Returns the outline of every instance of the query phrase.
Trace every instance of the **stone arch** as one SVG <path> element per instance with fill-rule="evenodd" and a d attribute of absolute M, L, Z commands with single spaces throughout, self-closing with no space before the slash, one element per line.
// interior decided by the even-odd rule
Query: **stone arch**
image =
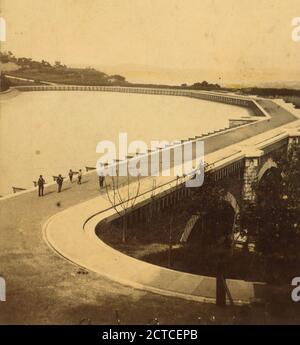
<path fill-rule="evenodd" d="M 278 204 L 279 200 L 282 199 L 280 195 L 282 191 L 282 174 L 276 162 L 275 163 L 270 157 L 263 165 L 259 171 L 257 175 L 257 184 L 255 192 L 256 196 L 256 203 L 261 207 L 273 207 Z"/>
<path fill-rule="evenodd" d="M 260 169 L 257 175 L 257 180 L 260 181 L 264 174 L 270 169 L 275 168 L 277 169 L 278 167 L 277 163 L 271 158 L 269 158 L 263 165 Z"/>
<path fill-rule="evenodd" d="M 234 211 L 236 215 L 240 213 L 240 210 L 237 200 L 233 194 L 229 192 L 227 192 L 225 196 L 222 198 L 230 204 Z"/>
<path fill-rule="evenodd" d="M 184 243 L 188 241 L 190 236 L 195 229 L 197 232 L 198 223 L 201 222 L 201 217 L 203 217 L 199 214 L 193 214 L 195 215 L 191 215 L 191 216 L 186 224 L 186 225 L 180 239 L 180 243 Z M 234 213 L 232 226 L 236 228 L 236 222 L 240 212 L 240 208 L 238 204 L 237 200 L 233 194 L 229 192 L 225 192 L 227 193 L 222 197 L 222 200 L 229 204 L 231 207 Z"/>
<path fill-rule="evenodd" d="M 231 234 L 232 239 L 234 242 L 234 232 L 238 232 L 239 234 L 240 228 L 239 220 L 240 218 L 240 208 L 238 202 L 236 198 L 232 193 L 228 192 L 227 192 L 224 198 L 224 200 L 228 202 L 231 206 L 234 211 L 234 215 L 233 220 Z M 240 235 L 236 236 L 239 237 L 239 236 Z"/>

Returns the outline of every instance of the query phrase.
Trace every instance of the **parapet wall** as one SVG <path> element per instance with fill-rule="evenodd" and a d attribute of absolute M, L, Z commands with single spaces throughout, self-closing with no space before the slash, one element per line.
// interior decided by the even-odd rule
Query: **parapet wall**
<path fill-rule="evenodd" d="M 196 91 L 172 89 L 150 88 L 129 87 L 107 86 L 90 86 L 68 85 L 41 85 L 37 86 L 21 86 L 13 87 L 21 91 L 94 91 L 113 92 L 132 93 L 145 94 L 160 95 L 179 96 L 188 97 L 234 105 L 246 107 L 250 107 L 256 116 L 263 116 L 266 114 L 264 112 L 254 100 L 248 97 L 222 93 L 206 91 Z"/>

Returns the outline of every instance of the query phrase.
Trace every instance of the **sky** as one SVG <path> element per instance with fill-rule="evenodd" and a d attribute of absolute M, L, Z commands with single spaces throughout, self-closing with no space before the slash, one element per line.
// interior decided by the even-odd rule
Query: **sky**
<path fill-rule="evenodd" d="M 0 0 L 1 15 L 6 21 L 6 42 L 1 44 L 1 50 L 5 51 L 10 50 L 17 56 L 31 57 L 39 60 L 44 59 L 51 62 L 60 61 L 68 65 L 97 67 L 105 72 L 123 74 L 129 81 L 168 83 L 189 83 L 206 80 L 223 84 L 234 83 L 256 83 L 268 81 L 300 80 L 300 43 L 292 40 L 292 19 L 300 16 L 300 0 L 132 0 Z"/>

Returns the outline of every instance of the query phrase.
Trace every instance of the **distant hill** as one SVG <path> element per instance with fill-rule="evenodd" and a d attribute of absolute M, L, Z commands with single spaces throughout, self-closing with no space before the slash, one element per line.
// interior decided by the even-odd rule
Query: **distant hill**
<path fill-rule="evenodd" d="M 222 89 L 220 85 L 216 83 L 211 83 L 204 80 L 195 82 L 189 85 L 185 83 L 180 85 L 169 85 L 156 82 L 152 84 L 139 82 L 129 83 L 122 75 L 118 74 L 117 70 L 105 73 L 95 68 L 80 66 L 69 67 L 57 61 L 52 65 L 48 62 L 44 60 L 36 61 L 30 58 L 18 58 L 14 56 L 12 52 L 2 53 L 0 51 L 0 62 L 6 76 L 15 78 L 9 78 L 9 84 L 14 86 L 17 85 L 39 84 L 48 83 L 80 85 L 98 85 L 111 86 L 109 85 L 122 86 L 161 87 L 184 88 L 202 90 L 220 90 Z M 147 73 L 151 73 L 149 69 Z"/>
<path fill-rule="evenodd" d="M 12 62 L 10 62 L 4 63 L 0 62 L 0 73 L 3 72 L 15 71 L 15 70 L 19 69 L 19 66 L 16 64 Z"/>
<path fill-rule="evenodd" d="M 284 89 L 282 88 L 291 89 L 300 90 L 300 81 L 280 81 L 276 82 L 271 82 L 261 83 L 256 86 L 260 87 L 265 88 L 269 88 Z"/>
<path fill-rule="evenodd" d="M 52 65 L 48 62 L 44 60 L 36 61 L 30 58 L 24 58 L 26 57 L 19 58 L 15 57 L 12 52 L 0 52 L 0 63 L 1 71 L 11 76 L 33 80 L 38 84 L 44 81 L 61 84 L 93 85 L 124 85 L 128 84 L 125 78 L 118 74 L 109 75 L 93 68 L 72 68 L 65 65 L 58 61 L 57 61 Z M 15 81 L 11 81 L 12 84 Z"/>

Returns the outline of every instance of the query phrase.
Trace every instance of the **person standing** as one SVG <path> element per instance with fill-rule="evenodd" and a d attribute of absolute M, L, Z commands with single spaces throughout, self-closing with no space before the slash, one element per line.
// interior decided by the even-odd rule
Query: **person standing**
<path fill-rule="evenodd" d="M 81 184 L 82 176 L 82 171 L 80 168 L 78 174 L 78 179 L 77 183 L 80 184 Z"/>
<path fill-rule="evenodd" d="M 74 173 L 71 168 L 69 171 L 69 179 L 72 184 L 72 182 Z"/>
<path fill-rule="evenodd" d="M 38 195 L 39 197 L 45 195 L 43 194 L 44 192 L 44 187 L 45 181 L 42 175 L 40 175 L 38 181 Z"/>
<path fill-rule="evenodd" d="M 99 183 L 100 189 L 104 187 L 104 184 L 105 178 L 102 174 L 100 175 L 99 176 Z"/>
<path fill-rule="evenodd" d="M 58 187 L 58 193 L 60 193 L 62 188 L 63 180 L 63 178 L 60 173 L 56 179 L 56 180 Z"/>

